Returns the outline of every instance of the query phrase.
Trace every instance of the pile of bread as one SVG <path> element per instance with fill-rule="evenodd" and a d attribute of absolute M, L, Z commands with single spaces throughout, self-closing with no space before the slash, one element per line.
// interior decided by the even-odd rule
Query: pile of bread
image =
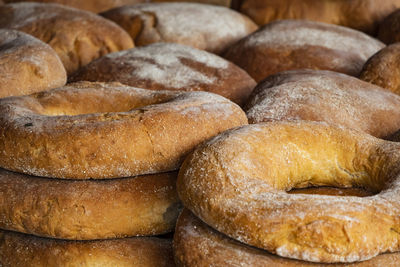
<path fill-rule="evenodd" d="M 400 45 L 400 0 L 279 0 L 204 0 L 199 3 L 129 0 L 38 0 L 34 1 L 4 0 L 0 8 L 0 266 L 382 266 L 400 266 Z"/>

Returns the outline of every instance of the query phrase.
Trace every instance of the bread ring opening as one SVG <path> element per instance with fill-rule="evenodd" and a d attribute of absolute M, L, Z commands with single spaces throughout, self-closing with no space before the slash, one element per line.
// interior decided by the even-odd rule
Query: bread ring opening
<path fill-rule="evenodd" d="M 160 91 L 156 92 L 143 89 L 135 90 L 128 95 L 126 89 L 117 90 L 121 84 L 115 83 L 112 90 L 110 86 L 105 87 L 100 84 L 94 84 L 90 87 L 85 87 L 84 83 L 75 83 L 58 90 L 56 95 L 51 92 L 42 92 L 32 95 L 32 98 L 26 100 L 26 106 L 34 112 L 41 115 L 48 116 L 72 116 L 88 114 L 128 112 L 137 109 L 150 105 L 161 104 L 169 101 L 177 95 L 166 91 Z M 78 88 L 85 90 L 85 94 L 78 93 L 71 93 L 71 88 Z"/>
<path fill-rule="evenodd" d="M 349 188 L 340 188 L 324 186 L 319 187 L 296 188 L 289 191 L 286 193 L 293 194 L 310 194 L 321 195 L 342 196 L 346 196 L 365 197 L 374 195 L 374 193 L 366 189 L 362 188 L 353 187 Z"/>

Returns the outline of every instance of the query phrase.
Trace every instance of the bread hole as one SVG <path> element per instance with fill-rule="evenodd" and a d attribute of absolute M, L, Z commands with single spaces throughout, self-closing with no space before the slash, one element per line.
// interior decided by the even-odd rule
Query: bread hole
<path fill-rule="evenodd" d="M 287 192 L 287 193 L 292 194 L 310 194 L 321 195 L 342 196 L 346 196 L 365 197 L 375 195 L 376 193 L 364 188 L 357 187 L 343 188 L 331 187 L 325 186 L 321 186 L 323 187 L 317 187 L 297 188 L 293 189 Z"/>

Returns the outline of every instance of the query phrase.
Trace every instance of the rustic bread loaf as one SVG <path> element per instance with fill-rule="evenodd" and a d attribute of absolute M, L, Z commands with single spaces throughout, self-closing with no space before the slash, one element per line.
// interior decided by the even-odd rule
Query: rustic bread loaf
<path fill-rule="evenodd" d="M 70 81 L 117 81 L 128 85 L 147 89 L 156 90 L 207 91 L 221 95 L 239 104 L 243 104 L 255 86 L 255 81 L 244 71 L 230 62 L 211 53 L 182 45 L 170 43 L 157 43 L 150 45 L 110 54 L 96 60 L 79 70 L 70 77 Z"/>
<path fill-rule="evenodd" d="M 237 12 L 224 7 L 193 3 L 149 3 L 135 5 L 125 6 L 108 11 L 101 14 L 105 17 L 116 22 L 130 34 L 137 46 L 145 45 L 157 42 L 169 42 L 178 43 L 215 53 L 220 53 L 228 46 L 256 30 L 257 26 L 247 17 Z"/>
<path fill-rule="evenodd" d="M 124 30 L 114 23 L 92 13 L 56 4 L 49 4 L 24 2 L 24 3 L 7 4 L 0 7 L 0 28 L 9 28 L 19 30 L 32 35 L 48 44 L 56 51 L 64 65 L 65 69 L 70 73 L 93 60 L 111 52 L 132 48 L 133 44 L 132 40 Z"/>
<path fill-rule="evenodd" d="M 300 69 L 304 68 L 330 70 L 340 72 L 354 76 L 358 76 L 364 64 L 369 57 L 384 47 L 384 44 L 363 33 L 354 30 L 339 26 L 316 22 L 297 20 L 285 20 L 267 24 L 254 33 L 236 43 L 227 49 L 223 56 L 245 70 L 258 82 L 265 78 L 269 75 L 286 70 Z"/>
<path fill-rule="evenodd" d="M 28 94 L 62 86 L 66 83 L 67 78 L 65 68 L 54 50 L 46 44 L 30 35 L 18 31 L 6 29 L 0 29 L 0 71 L 1 75 L 0 82 L 0 97 L 12 96 Z"/>
<path fill-rule="evenodd" d="M 240 10 L 254 20 L 257 24 L 262 25 L 275 20 L 288 19 L 302 19 L 318 21 L 328 23 L 336 24 L 356 29 L 371 34 L 375 34 L 379 24 L 388 14 L 400 7 L 400 0 L 385 0 L 383 1 L 369 0 L 282 0 L 243 0 Z"/>

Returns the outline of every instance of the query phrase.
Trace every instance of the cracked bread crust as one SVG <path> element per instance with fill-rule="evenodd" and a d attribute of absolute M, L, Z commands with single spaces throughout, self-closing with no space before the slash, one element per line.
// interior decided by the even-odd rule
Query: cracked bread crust
<path fill-rule="evenodd" d="M 6 169 L 33 175 L 55 178 L 82 179 L 96 179 L 124 177 L 170 171 L 178 169 L 185 156 L 198 144 L 228 129 L 248 123 L 246 116 L 239 106 L 223 97 L 205 92 L 153 91 L 126 86 L 118 83 L 98 83 L 83 82 L 27 96 L 4 98 L 0 102 L 0 166 Z"/>
<path fill-rule="evenodd" d="M 12 172 L 0 168 L 0 228 L 39 236 L 75 240 L 84 240 L 103 239 L 162 234 L 172 231 L 180 209 L 180 203 L 176 191 L 176 172 L 106 180 L 69 180 L 40 178 Z"/>
<path fill-rule="evenodd" d="M 24 3 L 7 4 L 0 7 L 0 28 L 9 28 L 21 31 L 30 34 L 48 44 L 55 50 L 63 63 L 68 74 L 72 73 L 80 67 L 85 65 L 95 59 L 112 52 L 128 49 L 134 46 L 131 38 L 124 30 L 114 23 L 90 12 L 80 10 L 57 4 L 49 4 L 22 2 Z"/>
<path fill-rule="evenodd" d="M 172 246 L 170 240 L 163 239 L 152 237 L 142 237 L 106 240 L 82 241 L 71 241 L 42 238 L 18 233 L 0 230 L 0 265 L 10 267 L 37 267 L 60 266 L 70 267 L 75 266 L 87 267 L 98 266 L 141 267 L 170 267 L 174 266 L 172 255 Z"/>

